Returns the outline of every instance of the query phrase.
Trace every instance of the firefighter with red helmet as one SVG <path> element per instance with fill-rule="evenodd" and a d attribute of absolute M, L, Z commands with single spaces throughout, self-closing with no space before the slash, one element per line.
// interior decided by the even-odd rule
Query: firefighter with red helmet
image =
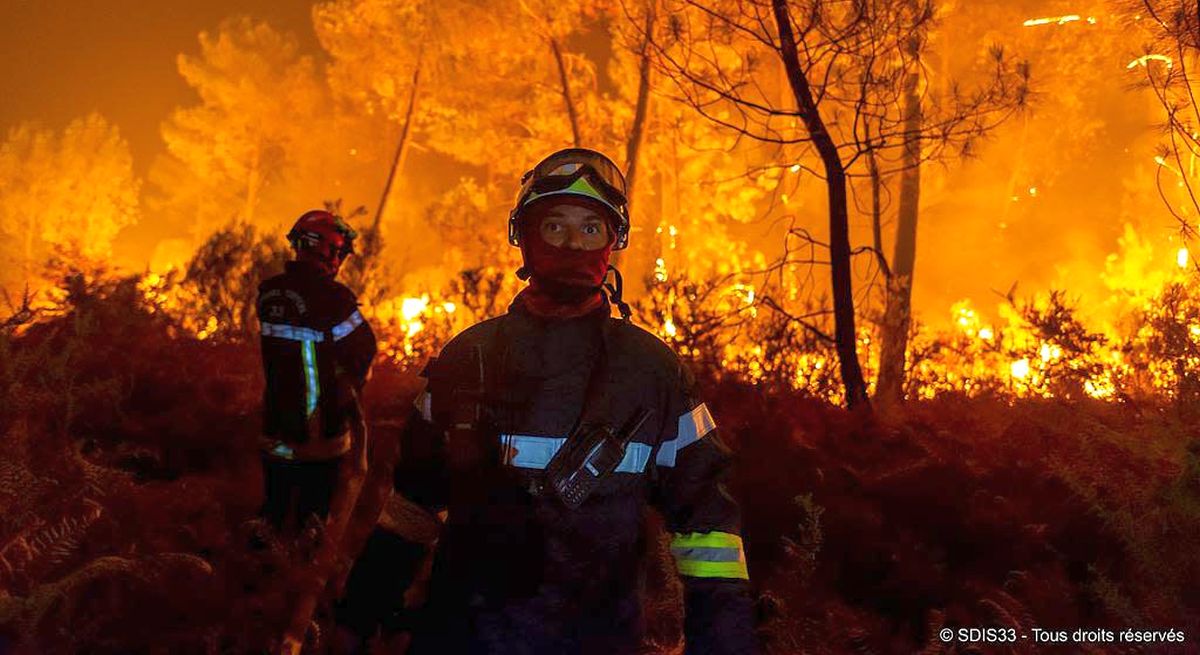
<path fill-rule="evenodd" d="M 261 328 L 261 352 L 265 380 L 263 434 L 260 442 L 264 467 L 264 502 L 260 514 L 279 530 L 290 532 L 305 526 L 313 515 L 324 522 L 349 476 L 360 475 L 365 466 L 365 430 L 358 400 L 377 350 L 375 336 L 359 310 L 355 294 L 335 279 L 343 262 L 353 253 L 354 232 L 341 218 L 329 212 L 317 210 L 302 214 L 286 237 L 295 251 L 295 259 L 286 263 L 284 272 L 261 283 L 256 306 Z"/>
<path fill-rule="evenodd" d="M 509 221 L 509 242 L 521 248 L 525 264 L 517 274 L 529 281 L 504 315 L 472 326 L 452 339 L 425 369 L 428 385 L 406 430 L 395 479 L 397 492 L 447 517 L 438 539 L 426 607 L 410 619 L 416 653 L 599 653 L 610 655 L 638 652 L 640 639 L 639 566 L 644 557 L 641 526 L 645 507 L 659 509 L 671 534 L 671 550 L 684 585 L 686 653 L 745 654 L 757 652 L 737 505 L 722 485 L 732 460 L 684 365 L 665 343 L 632 323 L 620 293 L 620 277 L 608 264 L 611 251 L 626 247 L 630 228 L 623 175 L 608 158 L 592 150 L 573 148 L 553 153 L 526 175 Z M 611 304 L 617 305 L 623 318 L 611 317 Z M 604 282 L 612 270 L 615 284 Z"/>

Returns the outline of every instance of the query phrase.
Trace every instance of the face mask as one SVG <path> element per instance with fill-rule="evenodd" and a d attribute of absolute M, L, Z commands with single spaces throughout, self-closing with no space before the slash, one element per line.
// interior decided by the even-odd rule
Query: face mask
<path fill-rule="evenodd" d="M 579 250 L 554 246 L 545 242 L 540 235 L 540 216 L 529 216 L 523 229 L 521 241 L 525 272 L 529 275 L 530 287 L 521 294 L 526 297 L 528 307 L 530 298 L 543 311 L 554 305 L 561 305 L 563 309 L 586 307 L 589 311 L 602 303 L 601 286 L 607 273 L 613 242 L 612 238 L 605 247 L 595 250 Z"/>
<path fill-rule="evenodd" d="M 318 253 L 310 249 L 305 249 L 298 252 L 296 260 L 305 262 L 311 265 L 315 268 L 323 275 L 330 277 L 336 277 L 343 261 L 343 259 L 335 254 Z"/>

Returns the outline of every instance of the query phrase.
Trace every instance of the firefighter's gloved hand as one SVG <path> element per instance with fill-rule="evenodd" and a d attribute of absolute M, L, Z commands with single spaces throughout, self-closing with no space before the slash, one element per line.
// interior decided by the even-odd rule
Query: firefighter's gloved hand
<path fill-rule="evenodd" d="M 283 637 L 283 639 L 278 651 L 279 655 L 300 655 L 303 645 L 301 641 L 290 636 Z"/>

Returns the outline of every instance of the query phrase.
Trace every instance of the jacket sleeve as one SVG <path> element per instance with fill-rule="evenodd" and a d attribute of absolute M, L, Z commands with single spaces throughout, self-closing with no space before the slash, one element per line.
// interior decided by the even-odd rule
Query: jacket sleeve
<path fill-rule="evenodd" d="M 270 344 L 268 338 L 260 335 L 260 358 L 262 365 L 264 377 L 264 383 L 262 395 L 263 400 L 262 427 L 263 435 L 274 436 L 280 432 L 277 409 L 274 405 L 275 396 L 270 386 L 275 377 L 272 367 L 276 359 L 273 352 L 274 346 Z M 264 320 L 263 311 L 264 288 L 260 285 L 255 303 L 256 317 L 260 323 Z"/>
<path fill-rule="evenodd" d="M 437 512 L 445 508 L 448 502 L 448 472 L 446 460 L 446 435 L 444 417 L 436 418 L 433 411 L 433 393 L 441 387 L 440 380 L 431 380 L 425 391 L 419 395 L 401 436 L 400 453 L 394 476 L 394 489 L 431 512 Z M 437 359 L 427 365 L 423 375 L 428 379 Z"/>
<path fill-rule="evenodd" d="M 694 380 L 681 363 L 667 404 L 668 410 L 656 461 L 658 476 L 655 499 L 670 533 L 672 554 L 684 585 L 686 654 L 743 655 L 759 652 L 754 630 L 746 564 L 742 543 L 739 507 L 723 484 L 732 464 L 732 453 L 721 441 L 709 411 L 694 395 Z"/>
<path fill-rule="evenodd" d="M 347 289 L 345 298 L 339 303 L 340 307 L 334 318 L 336 322 L 331 330 L 334 338 L 336 356 L 339 367 L 347 373 L 358 391 L 364 386 L 377 350 L 377 341 L 371 326 L 361 314 L 356 299 Z"/>

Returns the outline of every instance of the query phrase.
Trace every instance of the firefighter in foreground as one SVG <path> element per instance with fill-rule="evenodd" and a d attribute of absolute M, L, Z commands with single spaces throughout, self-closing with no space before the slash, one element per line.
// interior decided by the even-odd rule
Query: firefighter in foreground
<path fill-rule="evenodd" d="M 633 653 L 640 643 L 639 573 L 642 511 L 648 503 L 660 510 L 671 533 L 671 550 L 685 586 L 686 653 L 756 653 L 738 507 L 722 485 L 732 456 L 718 437 L 709 409 L 693 395 L 692 379 L 676 355 L 658 338 L 632 324 L 620 293 L 620 277 L 608 264 L 611 251 L 626 247 L 630 230 L 623 176 L 611 161 L 595 151 L 575 148 L 553 153 L 526 175 L 509 223 L 509 241 L 521 248 L 525 265 L 517 274 L 529 281 L 503 316 L 477 324 L 456 336 L 426 368 L 427 390 L 418 401 L 421 417 L 410 422 L 396 475 L 398 491 L 433 510 L 449 510 L 435 556 L 427 606 L 413 621 L 413 653 Z M 622 319 L 610 318 L 610 301 L 621 309 Z M 608 270 L 613 270 L 616 284 L 604 285 Z"/>
<path fill-rule="evenodd" d="M 283 645 L 283 652 L 297 652 L 337 547 L 366 472 L 366 431 L 359 399 L 376 352 L 375 335 L 360 313 L 355 295 L 335 279 L 342 263 L 353 253 L 354 231 L 339 217 L 327 211 L 309 211 L 299 218 L 287 236 L 295 252 L 295 260 L 286 263 L 284 272 L 261 283 L 257 303 L 265 381 L 262 450 L 265 499 L 260 513 L 279 533 L 294 537 L 299 530 L 321 533 L 321 547 L 313 561 L 302 564 L 312 569 L 308 585 L 294 595 L 295 609 Z"/>

